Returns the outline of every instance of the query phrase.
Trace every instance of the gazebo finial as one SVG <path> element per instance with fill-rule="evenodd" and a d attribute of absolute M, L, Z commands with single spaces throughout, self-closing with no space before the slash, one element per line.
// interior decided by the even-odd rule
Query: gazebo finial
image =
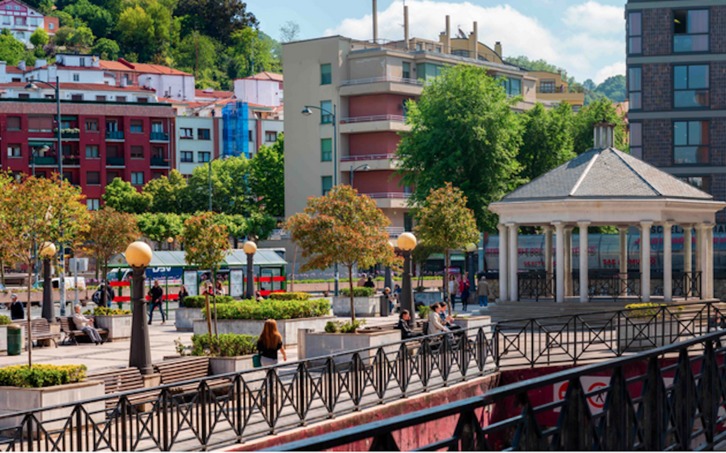
<path fill-rule="evenodd" d="M 615 125 L 611 123 L 605 122 L 594 123 L 594 147 L 597 149 L 602 149 L 609 148 L 614 146 L 614 131 Z"/>

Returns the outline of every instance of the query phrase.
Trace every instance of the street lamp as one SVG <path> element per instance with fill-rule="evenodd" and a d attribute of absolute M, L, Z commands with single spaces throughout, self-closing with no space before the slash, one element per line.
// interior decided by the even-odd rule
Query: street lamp
<path fill-rule="evenodd" d="M 170 250 L 172 250 L 172 247 L 174 242 L 174 238 L 173 237 L 169 237 L 167 238 L 168 248 Z"/>
<path fill-rule="evenodd" d="M 354 185 L 354 173 L 359 170 L 361 170 L 366 171 L 370 169 L 370 166 L 367 164 L 363 164 L 354 168 L 351 164 L 350 171 L 350 186 L 353 187 Z"/>
<path fill-rule="evenodd" d="M 338 163 L 337 148 L 337 106 L 332 103 L 333 109 L 332 113 L 326 109 L 317 106 L 305 105 L 301 113 L 305 116 L 309 116 L 313 113 L 311 109 L 319 110 L 322 114 L 332 115 L 333 137 L 333 185 L 334 187 L 338 185 L 338 172 L 337 167 Z M 339 296 L 339 270 L 337 261 L 334 265 L 334 296 Z"/>
<path fill-rule="evenodd" d="M 390 265 L 385 266 L 384 281 L 384 287 L 390 288 L 393 293 L 393 288 L 392 271 Z M 393 244 L 389 239 L 388 244 L 388 245 L 392 250 L 395 249 L 395 248 Z"/>
<path fill-rule="evenodd" d="M 414 321 L 414 303 L 413 290 L 411 281 L 412 277 L 411 253 L 415 248 L 417 244 L 417 238 L 411 233 L 405 232 L 398 237 L 398 247 L 401 251 L 404 258 L 404 264 L 402 286 L 401 300 L 400 304 L 402 310 L 407 309 L 412 315 L 409 321 L 409 325 L 413 327 Z"/>
<path fill-rule="evenodd" d="M 56 136 L 57 142 L 58 170 L 61 184 L 63 180 L 63 155 L 61 125 L 62 119 L 61 114 L 60 89 L 59 76 L 56 74 L 55 84 L 38 80 L 32 81 L 25 85 L 25 89 L 39 90 L 38 84 L 43 84 L 55 90 L 56 108 Z M 60 309 L 61 316 L 65 316 L 66 307 L 65 288 L 65 267 L 64 244 L 60 242 L 59 271 Z M 33 159 L 33 174 L 35 170 L 34 159 Z M 62 232 L 62 221 L 60 228 Z"/>
<path fill-rule="evenodd" d="M 470 243 L 466 245 L 467 259 L 468 279 L 470 291 L 473 294 L 476 290 L 475 265 L 474 255 L 478 248 L 476 244 Z M 469 301 L 462 301 L 462 304 L 465 304 Z"/>
<path fill-rule="evenodd" d="M 244 253 L 247 255 L 247 282 L 246 297 L 249 299 L 253 299 L 255 294 L 254 285 L 254 255 L 257 250 L 257 245 L 252 241 L 248 241 L 244 243 L 243 248 Z"/>
<path fill-rule="evenodd" d="M 144 296 L 145 271 L 152 258 L 152 251 L 148 244 L 140 241 L 135 241 L 126 248 L 125 256 L 128 263 L 132 268 L 132 282 L 133 286 L 132 297 L 133 307 L 129 367 L 137 367 L 142 375 L 152 374 L 151 358 L 148 329 L 146 303 Z"/>
<path fill-rule="evenodd" d="M 44 242 L 39 253 L 43 260 L 43 279 L 44 277 L 43 288 L 42 317 L 51 322 L 55 321 L 54 307 L 52 299 L 51 261 L 50 261 L 56 252 L 56 246 L 51 242 Z"/>

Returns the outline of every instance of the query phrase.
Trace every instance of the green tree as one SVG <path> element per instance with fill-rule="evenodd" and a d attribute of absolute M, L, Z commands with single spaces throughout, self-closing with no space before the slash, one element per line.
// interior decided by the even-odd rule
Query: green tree
<path fill-rule="evenodd" d="M 444 187 L 432 189 L 427 197 L 415 211 L 417 223 L 414 229 L 415 235 L 430 247 L 444 251 L 444 278 L 442 287 L 445 293 L 448 293 L 448 287 L 451 250 L 464 250 L 467 244 L 478 242 L 479 233 L 473 211 L 467 207 L 467 199 L 463 192 L 450 183 L 446 183 Z"/>
<path fill-rule="evenodd" d="M 237 72 L 236 77 L 246 77 L 262 71 L 281 72 L 280 60 L 273 54 L 274 42 L 270 37 L 255 29 L 251 28 L 244 28 L 234 32 L 231 37 L 232 41 L 232 45 L 229 49 L 233 56 L 237 64 L 236 68 Z"/>
<path fill-rule="evenodd" d="M 10 266 L 15 264 L 17 258 L 13 255 L 14 243 L 14 239 L 8 230 L 0 228 L 0 283 L 4 285 L 5 283 L 5 266 Z M 13 178 L 6 172 L 0 171 L 0 194 L 10 189 L 10 187 L 13 182 Z M 2 198 L 0 196 L 0 227 L 3 225 L 3 216 L 4 214 L 2 202 Z"/>
<path fill-rule="evenodd" d="M 272 216 L 279 217 L 284 217 L 284 135 L 280 134 L 276 142 L 270 146 L 262 146 L 251 162 L 251 176 L 250 183 L 252 192 L 256 195 L 261 210 Z"/>
<path fill-rule="evenodd" d="M 144 213 L 136 215 L 136 219 L 139 229 L 144 236 L 157 243 L 157 247 L 161 248 L 161 244 L 167 241 L 168 238 L 179 238 L 182 234 L 184 222 L 186 216 L 181 216 L 177 214 L 167 213 Z"/>
<path fill-rule="evenodd" d="M 185 178 L 175 169 L 170 172 L 168 176 L 162 176 L 158 178 L 151 179 L 143 188 L 143 193 L 149 196 L 151 200 L 150 210 L 159 213 L 174 213 L 179 214 L 187 212 L 187 203 L 186 199 L 187 189 L 187 183 Z"/>
<path fill-rule="evenodd" d="M 108 37 L 113 31 L 114 23 L 114 19 L 111 13 L 103 7 L 96 5 L 87 0 L 78 0 L 66 7 L 62 10 L 77 19 L 83 20 L 92 31 L 95 36 L 102 37 Z"/>
<path fill-rule="evenodd" d="M 185 248 L 185 259 L 188 265 L 195 265 L 202 269 L 211 271 L 212 281 L 216 281 L 216 274 L 226 255 L 229 247 L 228 238 L 229 233 L 226 226 L 215 222 L 213 213 L 206 212 L 189 218 L 185 221 L 182 235 Z M 208 330 L 208 334 L 212 335 L 209 295 L 205 293 L 205 311 Z M 217 337 L 216 318 L 216 298 L 213 293 L 215 329 L 213 334 Z"/>
<path fill-rule="evenodd" d="M 154 41 L 155 29 L 153 18 L 139 5 L 124 9 L 119 17 L 116 28 L 116 34 L 117 40 L 124 52 L 132 52 L 136 53 L 141 61 L 149 61 L 155 53 L 158 47 Z"/>
<path fill-rule="evenodd" d="M 413 204 L 423 202 L 432 189 L 444 187 L 448 181 L 463 191 L 468 198 L 468 207 L 474 211 L 480 230 L 494 230 L 497 217 L 486 209 L 489 203 L 498 200 L 517 185 L 519 168 L 516 158 L 521 139 L 521 128 L 515 113 L 511 109 L 514 99 L 509 99 L 499 83 L 487 75 L 484 69 L 466 65 L 460 65 L 444 70 L 442 74 L 425 87 L 419 100 L 407 103 L 407 121 L 412 130 L 402 136 L 397 153 L 401 163 L 399 170 L 405 184 L 413 186 L 413 192 L 410 200 Z"/>
<path fill-rule="evenodd" d="M 251 212 L 246 218 L 246 226 L 245 235 L 250 238 L 256 241 L 259 240 L 263 240 L 268 238 L 274 228 L 276 228 L 278 223 L 276 219 L 267 214 L 260 212 Z"/>
<path fill-rule="evenodd" d="M 595 124 L 604 122 L 615 124 L 614 139 L 616 149 L 627 150 L 624 118 L 616 111 L 616 108 L 612 101 L 606 98 L 602 98 L 582 108 L 575 117 L 574 122 L 574 151 L 578 154 L 583 153 L 593 148 L 594 144 L 594 139 L 593 132 Z"/>
<path fill-rule="evenodd" d="M 23 59 L 26 50 L 24 44 L 18 40 L 11 34 L 9 29 L 5 28 L 0 33 L 0 61 L 4 61 L 11 66 L 15 66 Z"/>
<path fill-rule="evenodd" d="M 601 94 L 614 102 L 623 102 L 627 96 L 625 75 L 617 75 L 608 78 L 599 85 L 595 90 L 597 93 Z"/>
<path fill-rule="evenodd" d="M 531 60 L 525 56 L 517 56 L 515 57 L 510 57 L 504 58 L 505 62 L 529 71 L 543 71 L 555 73 L 562 72 L 565 79 L 567 74 L 565 70 L 542 59 L 536 60 Z"/>
<path fill-rule="evenodd" d="M 304 258 L 308 258 L 307 263 L 301 267 L 303 271 L 311 269 L 326 269 L 337 263 L 346 267 L 349 276 L 351 320 L 355 323 L 355 311 L 353 293 L 353 267 L 368 268 L 378 263 L 386 265 L 393 264 L 396 260 L 388 241 L 387 227 L 391 222 L 376 205 L 375 201 L 365 195 L 359 195 L 351 186 L 341 185 L 335 187 L 322 197 L 310 198 L 304 211 L 289 218 L 286 227 L 291 234 L 294 242 L 302 248 Z"/>
<path fill-rule="evenodd" d="M 201 34 L 197 31 L 194 31 L 183 38 L 175 50 L 175 61 L 178 68 L 193 72 L 196 78 L 201 72 L 216 69 L 217 56 L 222 50 L 221 45 L 213 39 L 207 36 Z"/>
<path fill-rule="evenodd" d="M 105 38 L 101 38 L 96 41 L 93 47 L 92 52 L 94 55 L 98 55 L 101 59 L 110 60 L 115 60 L 119 58 L 120 52 L 120 48 L 117 42 L 111 39 Z"/>
<path fill-rule="evenodd" d="M 560 103 L 556 108 L 549 110 L 545 109 L 543 105 L 538 103 L 534 108 L 521 115 L 524 129 L 518 159 L 522 168 L 521 177 L 529 181 L 564 163 L 574 157 L 572 132 L 574 119 L 571 106 L 566 103 Z"/>
<path fill-rule="evenodd" d="M 85 26 L 80 26 L 75 29 L 67 43 L 71 50 L 78 52 L 86 53 L 90 49 L 93 44 L 95 40 L 93 33 L 89 27 Z"/>
<path fill-rule="evenodd" d="M 115 178 L 112 182 L 105 187 L 105 191 L 103 197 L 104 204 L 120 212 L 135 213 L 142 213 L 147 211 L 151 204 L 151 200 L 149 196 L 138 192 L 130 183 L 119 178 Z"/>
<path fill-rule="evenodd" d="M 30 41 L 33 46 L 37 48 L 41 48 L 46 45 L 49 41 L 49 36 L 45 30 L 41 28 L 37 28 L 30 37 Z"/>
<path fill-rule="evenodd" d="M 231 43 L 230 39 L 234 32 L 246 28 L 258 26 L 258 21 L 252 13 L 248 12 L 246 3 L 238 0 L 231 1 L 227 0 L 180 0 L 174 12 L 176 16 L 183 17 L 182 31 L 185 36 L 191 34 L 192 31 L 198 31 L 227 45 Z"/>
<path fill-rule="evenodd" d="M 84 242 L 83 249 L 101 265 L 96 267 L 96 277 L 97 279 L 100 266 L 103 278 L 108 274 L 108 261 L 113 255 L 123 252 L 130 243 L 138 239 L 140 235 L 135 216 L 131 214 L 119 212 L 105 205 L 104 209 L 92 212 L 88 230 L 83 238 Z"/>
<path fill-rule="evenodd" d="M 238 248 L 239 238 L 246 236 L 248 226 L 246 216 L 239 215 L 215 214 L 214 219 L 215 223 L 225 225 L 233 241 L 234 248 Z"/>
<path fill-rule="evenodd" d="M 249 174 L 250 168 L 249 161 L 243 156 L 218 159 L 211 162 L 211 170 L 213 211 L 229 214 L 248 214 L 256 209 L 256 202 L 253 198 L 249 185 Z M 188 181 L 188 187 L 189 211 L 208 211 L 210 168 L 209 164 L 200 166 L 194 169 Z"/>

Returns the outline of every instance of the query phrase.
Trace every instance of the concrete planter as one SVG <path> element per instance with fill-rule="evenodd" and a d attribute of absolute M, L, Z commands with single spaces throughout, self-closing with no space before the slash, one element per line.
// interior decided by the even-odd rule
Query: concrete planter
<path fill-rule="evenodd" d="M 109 332 L 107 337 L 108 341 L 114 341 L 130 339 L 131 335 L 132 315 L 119 315 L 115 316 L 95 316 L 95 325 L 98 327 L 108 329 Z"/>
<path fill-rule="evenodd" d="M 436 302 L 443 302 L 443 293 L 440 291 L 431 291 L 427 290 L 422 292 L 414 292 L 414 303 L 422 303 L 428 306 Z"/>
<path fill-rule="evenodd" d="M 320 317 L 318 318 L 308 318 L 277 320 L 277 327 L 283 339 L 284 346 L 297 344 L 298 338 L 298 329 L 307 328 L 314 328 L 322 331 L 327 322 L 334 319 L 333 317 Z M 262 331 L 264 320 L 218 320 L 217 324 L 218 334 L 228 333 L 245 334 L 258 336 Z M 193 320 L 193 330 L 194 334 L 201 335 L 207 334 L 207 325 L 205 320 Z"/>
<path fill-rule="evenodd" d="M 177 331 L 189 332 L 194 330 L 194 320 L 203 320 L 202 309 L 200 308 L 196 308 L 178 307 L 175 312 L 175 326 Z"/>
<path fill-rule="evenodd" d="M 354 306 L 356 316 L 363 317 L 372 317 L 380 315 L 379 307 L 380 301 L 380 296 L 371 296 L 369 297 L 354 297 Z M 340 296 L 334 298 L 333 305 L 333 312 L 335 316 L 342 317 L 351 317 L 350 302 L 350 296 Z"/>
<path fill-rule="evenodd" d="M 4 386 L 0 388 L 0 414 L 6 414 L 51 406 L 60 404 L 71 403 L 103 396 L 105 387 L 103 381 L 86 381 L 78 383 L 41 388 L 27 388 Z M 56 430 L 62 428 L 66 422 L 65 418 L 73 411 L 73 405 L 63 408 L 35 413 L 35 416 L 40 422 L 57 419 L 60 420 L 42 425 L 45 430 Z M 96 422 L 101 422 L 105 417 L 103 400 L 92 403 L 84 404 L 84 408 Z M 7 429 L 15 427 L 22 421 L 22 416 L 5 418 L 0 420 L 0 429 Z"/>
<path fill-rule="evenodd" d="M 618 329 L 618 346 L 620 350 L 624 352 L 643 351 L 671 344 L 672 335 L 677 334 L 676 320 L 669 320 L 664 322 L 663 320 L 651 320 L 648 324 L 648 318 L 641 321 L 632 318 L 629 322 L 624 322 Z"/>
<path fill-rule="evenodd" d="M 484 328 L 485 332 L 491 332 L 492 325 L 490 316 L 463 316 L 459 315 L 454 319 L 454 323 L 462 327 L 462 329 L 466 330 L 478 328 Z"/>
<path fill-rule="evenodd" d="M 322 357 L 341 352 L 360 349 L 373 348 L 401 341 L 401 331 L 394 329 L 362 331 L 358 333 L 328 333 L 321 331 L 313 331 L 309 329 L 301 329 L 299 333 L 298 350 L 298 356 L 299 360 L 317 357 Z M 335 358 L 335 362 L 339 364 L 351 362 L 352 354 L 350 355 L 341 355 Z M 360 355 L 363 360 L 371 360 L 375 354 L 375 350 Z M 393 345 L 385 349 L 386 353 L 393 353 L 398 350 L 399 345 Z"/>
<path fill-rule="evenodd" d="M 210 365 L 210 373 L 213 375 L 232 373 L 239 372 L 246 370 L 253 369 L 252 356 L 254 355 L 244 355 L 246 356 L 224 357 L 209 357 Z"/>

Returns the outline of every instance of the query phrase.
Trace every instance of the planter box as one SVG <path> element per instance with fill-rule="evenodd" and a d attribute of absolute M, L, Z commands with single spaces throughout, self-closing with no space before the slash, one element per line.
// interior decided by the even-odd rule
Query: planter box
<path fill-rule="evenodd" d="M 465 330 L 473 329 L 478 328 L 484 328 L 485 332 L 491 332 L 492 325 L 490 316 L 464 316 L 458 315 L 454 320 L 454 324 L 461 326 Z"/>
<path fill-rule="evenodd" d="M 425 291 L 421 292 L 414 292 L 414 303 L 422 303 L 428 306 L 436 302 L 443 302 L 443 293 L 440 291 Z"/>
<path fill-rule="evenodd" d="M 618 347 L 621 352 L 630 352 L 647 350 L 671 344 L 672 335 L 677 334 L 676 320 L 653 320 L 649 322 L 630 319 L 618 328 Z"/>
<path fill-rule="evenodd" d="M 210 365 L 210 374 L 215 375 L 239 372 L 246 370 L 253 369 L 252 356 L 254 355 L 244 355 L 246 356 L 224 357 L 209 357 Z"/>
<path fill-rule="evenodd" d="M 25 388 L 4 386 L 0 388 L 0 414 L 6 414 L 51 406 L 60 404 L 71 403 L 103 396 L 105 387 L 103 381 L 86 381 L 78 383 L 41 388 Z M 61 420 L 42 425 L 45 430 L 54 430 L 62 428 L 65 424 L 66 418 L 73 410 L 73 405 L 63 408 L 35 413 L 35 416 L 40 422 L 57 419 Z M 102 400 L 94 403 L 84 404 L 85 410 L 90 414 L 94 421 L 99 422 L 103 421 L 105 417 L 105 404 Z M 15 427 L 22 422 L 22 416 L 0 419 L 0 429 L 7 429 Z"/>
<path fill-rule="evenodd" d="M 372 296 L 368 297 L 354 297 L 354 306 L 356 316 L 363 317 L 373 317 L 379 315 L 380 296 Z M 345 296 L 334 297 L 333 306 L 333 312 L 335 316 L 342 317 L 350 317 L 350 298 Z"/>
<path fill-rule="evenodd" d="M 180 307 L 175 310 L 175 326 L 177 331 L 190 332 L 194 330 L 194 320 L 203 320 L 202 309 L 200 308 L 194 308 Z"/>
<path fill-rule="evenodd" d="M 321 317 L 317 318 L 305 318 L 297 319 L 277 320 L 277 324 L 278 330 L 282 336 L 283 342 L 285 346 L 297 344 L 298 338 L 298 329 L 307 328 L 314 328 L 322 331 L 326 323 L 335 319 L 332 317 Z M 264 320 L 218 320 L 217 324 L 218 334 L 228 333 L 245 334 L 259 336 L 262 331 Z M 206 320 L 193 320 L 194 325 L 193 330 L 194 334 L 202 335 L 208 333 Z"/>
<path fill-rule="evenodd" d="M 130 339 L 131 335 L 132 315 L 121 315 L 117 316 L 95 316 L 95 325 L 98 327 L 108 329 L 109 332 L 107 337 L 108 341 L 114 341 Z"/>
<path fill-rule="evenodd" d="M 321 331 L 316 332 L 309 329 L 300 329 L 298 346 L 298 359 L 302 360 L 317 357 L 323 357 L 340 352 L 368 348 L 373 348 L 401 341 L 401 331 L 396 329 L 380 330 L 373 330 L 363 333 L 328 333 Z M 351 362 L 352 354 L 335 357 L 335 362 L 339 364 Z M 361 354 L 361 358 L 365 360 L 372 360 L 376 350 Z M 396 344 L 386 349 L 386 353 L 395 353 L 400 346 Z"/>

